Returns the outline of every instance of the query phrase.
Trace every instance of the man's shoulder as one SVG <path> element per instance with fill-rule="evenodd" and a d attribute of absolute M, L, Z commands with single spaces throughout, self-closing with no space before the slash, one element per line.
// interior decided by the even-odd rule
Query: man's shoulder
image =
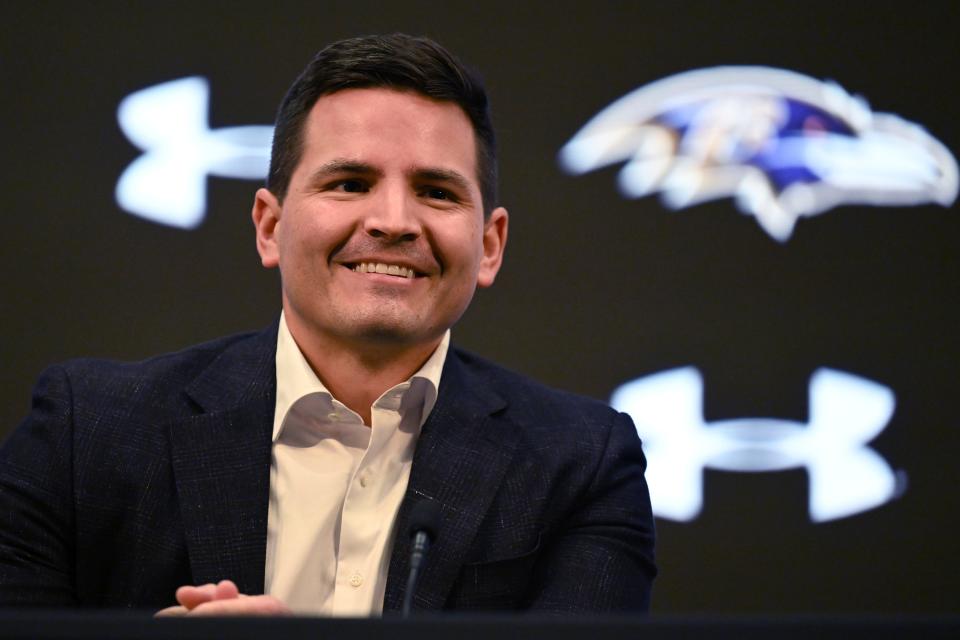
<path fill-rule="evenodd" d="M 500 397 L 509 405 L 511 413 L 519 417 L 527 416 L 536 418 L 535 422 L 554 421 L 554 423 L 573 421 L 579 423 L 600 421 L 608 423 L 617 412 L 606 403 L 594 398 L 552 387 L 528 376 L 512 370 L 471 352 L 458 348 L 451 348 L 451 352 L 477 384 L 482 384 L 487 391 Z"/>
<path fill-rule="evenodd" d="M 76 358 L 49 367 L 41 378 L 41 387 L 44 380 L 63 376 L 67 381 L 75 398 L 112 398 L 129 401 L 135 398 L 143 398 L 159 408 L 166 402 L 164 391 L 168 389 L 175 394 L 200 378 L 210 369 L 216 369 L 220 377 L 232 375 L 240 377 L 263 364 L 272 363 L 275 346 L 275 325 L 262 331 L 239 333 L 218 338 L 171 352 L 136 361 L 95 358 Z"/>
<path fill-rule="evenodd" d="M 172 375 L 189 375 L 204 368 L 232 347 L 256 337 L 258 332 L 245 332 L 221 337 L 169 352 L 155 355 L 139 360 L 129 360 L 92 357 L 81 357 L 68 360 L 52 366 L 63 369 L 72 374 L 82 374 L 86 376 L 105 376 L 115 378 L 139 378 Z"/>

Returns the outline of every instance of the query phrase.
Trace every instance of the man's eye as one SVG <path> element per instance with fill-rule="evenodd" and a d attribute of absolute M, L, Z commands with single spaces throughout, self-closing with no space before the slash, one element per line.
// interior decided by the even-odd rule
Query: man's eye
<path fill-rule="evenodd" d="M 444 200 L 454 200 L 454 197 L 447 191 L 443 189 L 437 188 L 429 188 L 424 190 L 424 195 L 429 198 L 433 199 Z"/>
<path fill-rule="evenodd" d="M 337 189 L 349 193 L 360 193 L 367 190 L 365 184 L 358 180 L 345 180 L 340 182 L 336 185 Z"/>

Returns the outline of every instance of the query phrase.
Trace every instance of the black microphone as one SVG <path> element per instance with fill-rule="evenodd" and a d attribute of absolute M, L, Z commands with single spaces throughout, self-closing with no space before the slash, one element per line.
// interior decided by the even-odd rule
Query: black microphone
<path fill-rule="evenodd" d="M 430 499 L 423 499 L 415 504 L 411 511 L 408 533 L 412 540 L 412 546 L 410 560 L 410 568 L 402 608 L 402 617 L 408 617 L 420 572 L 421 565 L 431 544 L 436 538 L 440 520 L 440 504 Z"/>

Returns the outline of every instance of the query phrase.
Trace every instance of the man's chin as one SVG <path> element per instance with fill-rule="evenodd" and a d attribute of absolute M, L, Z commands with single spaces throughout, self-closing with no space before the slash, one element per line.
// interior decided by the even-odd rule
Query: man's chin
<path fill-rule="evenodd" d="M 366 327 L 356 333 L 354 337 L 357 341 L 372 344 L 392 345 L 399 346 L 416 344 L 422 340 L 414 333 L 404 328 L 400 328 L 393 326 L 382 325 L 376 326 Z"/>
<path fill-rule="evenodd" d="M 368 352 L 382 350 L 396 354 L 408 349 L 418 351 L 428 347 L 435 347 L 442 338 L 449 324 L 436 317 L 434 322 L 427 322 L 422 314 L 410 308 L 400 308 L 396 305 L 384 304 L 375 305 L 355 304 L 352 309 L 344 305 L 328 305 L 306 310 L 314 313 L 299 315 L 304 333 L 315 335 L 319 343 L 332 347 L 337 343 L 344 347 Z"/>
<path fill-rule="evenodd" d="M 398 321 L 388 321 L 381 318 L 376 321 L 359 322 L 352 327 L 350 339 L 359 346 L 364 345 L 371 347 L 376 347 L 401 349 L 405 347 L 414 348 L 439 341 L 443 334 L 443 330 L 430 330 L 422 326 Z"/>

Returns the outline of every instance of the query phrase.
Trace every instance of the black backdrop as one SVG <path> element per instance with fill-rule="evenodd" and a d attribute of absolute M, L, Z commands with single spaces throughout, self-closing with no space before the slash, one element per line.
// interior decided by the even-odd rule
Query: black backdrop
<path fill-rule="evenodd" d="M 660 612 L 957 612 L 958 399 L 957 208 L 847 206 L 799 223 L 791 241 L 779 245 L 725 199 L 672 213 L 655 198 L 624 200 L 615 191 L 613 167 L 574 178 L 558 170 L 556 152 L 597 110 L 642 84 L 689 69 L 726 64 L 766 64 L 836 81 L 869 100 L 872 107 L 922 124 L 950 149 L 960 149 L 957 109 L 957 3 L 851 2 L 762 3 L 735 2 L 532 3 L 496 0 L 481 3 L 393 2 L 234 3 L 12 2 L 0 6 L 0 109 L 4 248 L 0 424 L 8 431 L 26 414 L 31 385 L 45 364 L 81 355 L 136 359 L 224 334 L 264 326 L 279 312 L 277 275 L 258 266 L 249 214 L 254 182 L 210 178 L 207 219 L 194 231 L 162 227 L 124 213 L 112 198 L 117 177 L 139 153 L 117 128 L 116 107 L 123 97 L 143 87 L 191 75 L 204 75 L 211 83 L 211 127 L 269 123 L 285 88 L 314 51 L 333 39 L 370 32 L 405 31 L 433 36 L 483 71 L 491 92 L 501 148 L 502 200 L 512 213 L 507 261 L 495 288 L 481 293 L 454 333 L 455 342 L 558 387 L 604 399 L 627 379 L 692 364 L 704 373 L 706 421 L 757 415 L 806 421 L 808 378 L 817 367 L 828 366 L 881 382 L 896 392 L 897 412 L 873 445 L 907 481 L 902 498 L 853 517 L 813 525 L 807 515 L 807 479 L 804 469 L 758 474 L 706 471 L 703 513 L 691 523 L 658 520 L 660 566 L 653 608 Z"/>

